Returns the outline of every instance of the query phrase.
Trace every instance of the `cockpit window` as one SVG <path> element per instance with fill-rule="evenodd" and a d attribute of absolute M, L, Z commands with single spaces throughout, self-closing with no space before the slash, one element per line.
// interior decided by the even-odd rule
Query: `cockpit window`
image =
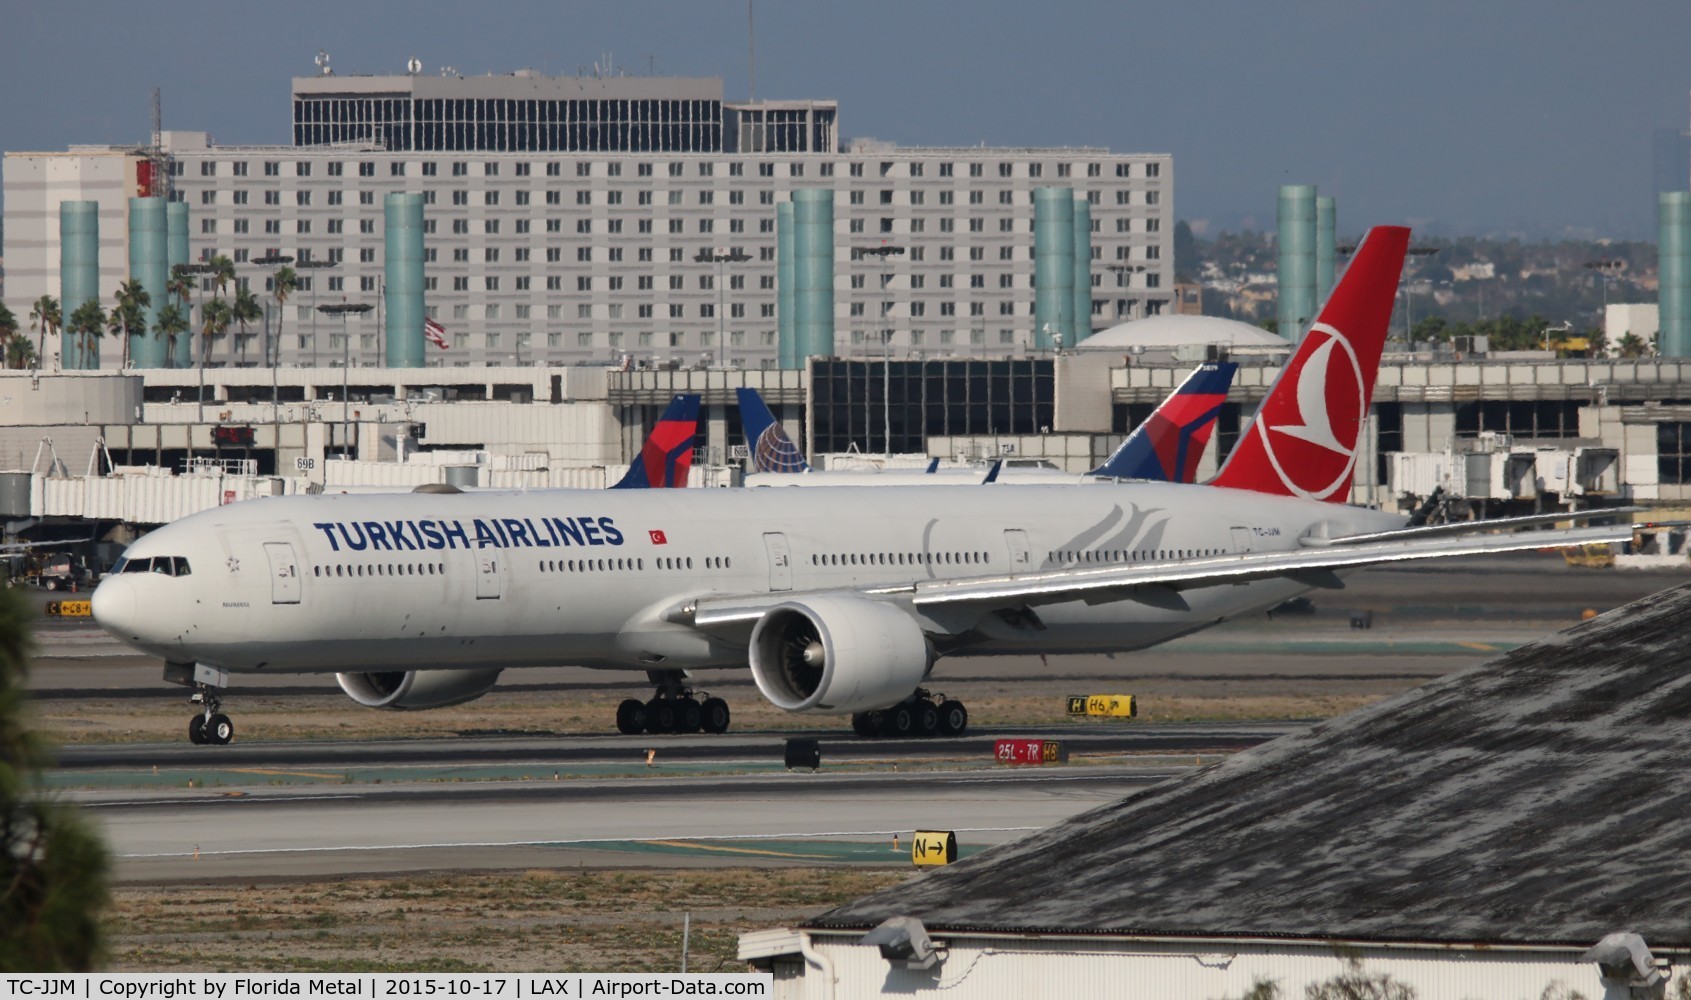
<path fill-rule="evenodd" d="M 113 573 L 151 573 L 170 576 L 190 576 L 191 570 L 187 559 L 182 557 L 158 556 L 160 557 L 124 559 L 114 566 Z"/>

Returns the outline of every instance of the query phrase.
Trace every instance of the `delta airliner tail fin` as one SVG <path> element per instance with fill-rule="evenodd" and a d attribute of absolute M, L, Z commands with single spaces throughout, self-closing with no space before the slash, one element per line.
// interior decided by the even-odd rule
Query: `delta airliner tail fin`
<path fill-rule="evenodd" d="M 701 396 L 692 394 L 679 394 L 674 397 L 642 446 L 641 452 L 622 479 L 609 488 L 616 489 L 686 487 L 693 453 Z"/>
<path fill-rule="evenodd" d="M 1198 463 L 1211 436 L 1219 413 L 1238 366 L 1231 362 L 1208 362 L 1198 366 L 1117 449 L 1105 462 L 1089 474 L 1093 476 L 1189 483 L 1195 480 Z"/>
<path fill-rule="evenodd" d="M 1374 227 L 1356 250 L 1351 262 L 1211 485 L 1339 503 L 1346 501 L 1411 232 L 1404 227 Z"/>
<path fill-rule="evenodd" d="M 736 390 L 743 433 L 751 456 L 753 472 L 793 473 L 809 472 L 810 468 L 799 449 L 786 433 L 756 390 L 742 387 Z"/>

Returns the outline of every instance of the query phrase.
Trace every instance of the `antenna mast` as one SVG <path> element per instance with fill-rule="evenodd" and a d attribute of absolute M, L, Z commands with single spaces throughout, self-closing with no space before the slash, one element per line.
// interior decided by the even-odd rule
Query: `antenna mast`
<path fill-rule="evenodd" d="M 755 33 L 754 0 L 747 0 L 748 24 L 749 91 L 748 102 L 755 102 Z"/>

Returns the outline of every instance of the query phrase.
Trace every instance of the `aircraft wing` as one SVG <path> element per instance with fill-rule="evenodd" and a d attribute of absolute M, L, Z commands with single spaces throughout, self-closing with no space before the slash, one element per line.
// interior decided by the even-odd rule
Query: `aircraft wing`
<path fill-rule="evenodd" d="M 915 608 L 975 605 L 985 610 L 1084 600 L 1092 604 L 1131 599 L 1167 607 L 1183 607 L 1182 590 L 1284 576 L 1314 587 L 1339 588 L 1338 570 L 1400 562 L 1630 540 L 1635 524 L 1609 526 L 1458 537 L 1410 538 L 1285 551 L 1233 554 L 1185 560 L 1090 566 L 948 580 L 920 580 L 905 584 L 867 586 L 856 590 L 863 596 L 911 603 Z M 798 594 L 781 593 L 703 598 L 677 609 L 671 618 L 704 628 L 752 623 L 770 608 Z"/>
<path fill-rule="evenodd" d="M 1583 521 L 1606 517 L 1623 516 L 1646 511 L 1647 507 L 1630 507 L 1596 508 L 1583 511 L 1540 514 L 1399 528 L 1380 532 L 1340 536 L 1332 538 L 1305 537 L 1299 541 L 1306 546 L 1351 545 L 1391 540 L 1438 537 L 1548 525 L 1564 522 Z"/>

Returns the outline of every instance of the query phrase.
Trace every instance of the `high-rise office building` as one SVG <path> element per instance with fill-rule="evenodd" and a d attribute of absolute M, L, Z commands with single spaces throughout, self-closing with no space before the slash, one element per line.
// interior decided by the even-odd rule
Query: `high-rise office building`
<path fill-rule="evenodd" d="M 549 77 L 524 73 L 496 77 L 311 77 L 294 80 L 291 146 L 220 146 L 202 132 L 166 132 L 159 146 L 167 177 L 151 176 L 151 149 L 77 146 L 66 152 L 8 152 L 5 163 L 7 303 L 21 316 L 38 295 L 58 293 L 58 204 L 77 199 L 100 202 L 102 289 L 125 272 L 127 198 L 153 188 L 188 206 L 190 257 L 228 256 L 261 297 L 272 269 L 251 262 L 274 253 L 331 264 L 307 272 L 281 320 L 283 364 L 380 364 L 382 348 L 377 318 L 326 322 L 314 306 L 341 301 L 379 304 L 383 274 L 383 197 L 412 190 L 425 197 L 425 311 L 445 328 L 449 349 L 428 349 L 429 364 L 605 364 L 621 360 L 773 366 L 777 355 L 776 206 L 801 188 L 831 188 L 835 207 L 835 353 L 1000 357 L 1028 352 L 1033 340 L 1033 188 L 1068 187 L 1090 204 L 1092 265 L 1077 272 L 1089 284 L 1092 327 L 1172 310 L 1172 158 L 1165 154 L 1122 154 L 1096 148 L 903 147 L 867 139 L 840 141 L 835 101 L 725 102 L 720 79 Z M 210 346 L 216 364 L 261 364 L 260 329 L 232 330 Z"/>

